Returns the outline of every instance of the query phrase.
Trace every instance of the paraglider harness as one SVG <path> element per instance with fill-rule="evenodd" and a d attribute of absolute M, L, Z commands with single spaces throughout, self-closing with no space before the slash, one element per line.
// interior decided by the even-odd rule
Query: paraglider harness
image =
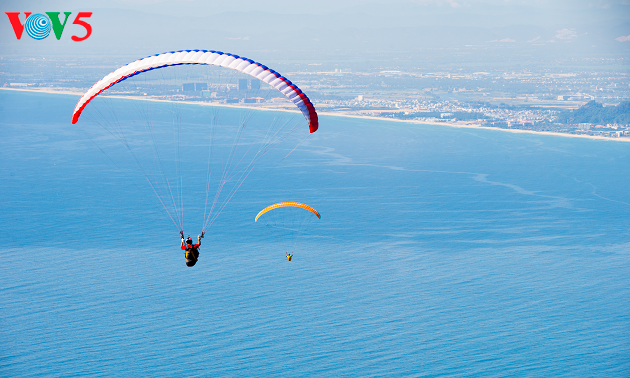
<path fill-rule="evenodd" d="M 185 249 L 185 257 L 187 262 L 196 262 L 198 258 L 199 254 L 198 248 L 200 244 L 193 245 L 192 239 L 190 234 L 185 241 L 184 246 L 182 246 L 182 249 Z M 183 232 L 184 231 L 180 231 L 180 236 L 184 242 Z M 200 236 L 202 238 L 205 236 L 203 231 Z"/>

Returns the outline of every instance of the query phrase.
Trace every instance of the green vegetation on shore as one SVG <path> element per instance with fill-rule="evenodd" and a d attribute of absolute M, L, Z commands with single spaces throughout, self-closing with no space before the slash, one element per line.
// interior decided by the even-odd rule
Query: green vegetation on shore
<path fill-rule="evenodd" d="M 616 106 L 605 106 L 593 100 L 574 110 L 570 111 L 566 111 L 560 114 L 558 121 L 563 123 L 570 124 L 588 123 L 595 124 L 630 124 L 630 101 L 626 101 L 622 102 Z"/>

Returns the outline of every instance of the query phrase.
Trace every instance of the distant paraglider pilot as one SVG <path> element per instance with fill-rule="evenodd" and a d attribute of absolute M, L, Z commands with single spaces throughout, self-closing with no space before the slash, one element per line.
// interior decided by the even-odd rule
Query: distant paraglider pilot
<path fill-rule="evenodd" d="M 289 253 L 286 253 L 286 256 L 289 262 L 290 260 L 291 262 L 293 255 Z"/>
<path fill-rule="evenodd" d="M 198 259 L 199 253 L 198 249 L 200 245 L 200 240 L 204 235 L 203 231 L 198 237 L 198 243 L 193 245 L 193 241 L 189 235 L 187 239 L 184 239 L 183 235 L 183 231 L 180 232 L 181 238 L 181 249 L 185 251 L 186 264 L 189 268 L 195 265 Z"/>

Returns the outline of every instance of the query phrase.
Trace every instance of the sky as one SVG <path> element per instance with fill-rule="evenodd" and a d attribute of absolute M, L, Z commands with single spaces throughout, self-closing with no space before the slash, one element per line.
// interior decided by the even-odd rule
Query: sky
<path fill-rule="evenodd" d="M 629 0 L 319 0 L 315 2 L 300 2 L 292 0 L 276 0 L 263 2 L 258 0 L 222 1 L 180 0 L 111 0 L 107 1 L 87 0 L 29 0 L 17 1 L 2 1 L 6 7 L 50 7 L 61 6 L 75 8 L 103 8 L 107 7 L 111 8 L 143 11 L 168 15 L 185 16 L 194 11 L 196 16 L 205 16 L 227 12 L 245 11 L 266 12 L 282 14 L 323 14 L 348 10 L 355 11 L 365 8 L 380 6 L 390 9 L 394 12 L 405 7 L 410 8 L 417 7 L 427 9 L 435 8 L 456 10 L 494 8 L 507 10 L 527 7 L 550 11 L 557 9 L 594 10 L 599 9 L 614 10 L 629 4 Z"/>
<path fill-rule="evenodd" d="M 35 0 L 11 1 L 0 3 L 1 12 L 73 12 L 60 41 L 51 36 L 43 40 L 35 40 L 25 35 L 18 41 L 6 14 L 0 24 L 0 47 L 5 55 L 110 55 L 145 56 L 159 52 L 187 49 L 210 49 L 244 54 L 265 51 L 279 51 L 309 59 L 313 54 L 337 56 L 347 53 L 366 59 L 373 54 L 390 54 L 395 57 L 441 49 L 458 49 L 474 46 L 483 46 L 493 49 L 528 49 L 541 52 L 541 60 L 549 53 L 623 57 L 630 57 L 630 0 L 391 0 L 320 0 L 315 3 L 283 0 L 261 2 L 249 0 L 229 1 L 169 0 L 119 0 L 103 1 L 85 0 L 47 1 Z M 84 32 L 80 26 L 71 24 L 79 11 L 93 13 L 89 20 L 94 32 L 86 41 L 73 42 L 70 37 Z"/>

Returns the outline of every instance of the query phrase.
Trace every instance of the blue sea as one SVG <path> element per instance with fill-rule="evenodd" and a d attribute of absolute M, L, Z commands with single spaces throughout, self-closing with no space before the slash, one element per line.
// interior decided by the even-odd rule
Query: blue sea
<path fill-rule="evenodd" d="M 257 166 L 203 240 L 198 264 L 186 268 L 175 227 L 165 213 L 151 203 L 70 118 L 78 96 L 0 90 L 0 377 L 134 376 L 297 377 L 630 377 L 630 143 L 324 116 L 319 129 L 279 164 Z M 281 242 L 253 223 L 255 214 L 266 205 L 283 200 L 305 201 L 322 213 L 288 262 Z"/>

